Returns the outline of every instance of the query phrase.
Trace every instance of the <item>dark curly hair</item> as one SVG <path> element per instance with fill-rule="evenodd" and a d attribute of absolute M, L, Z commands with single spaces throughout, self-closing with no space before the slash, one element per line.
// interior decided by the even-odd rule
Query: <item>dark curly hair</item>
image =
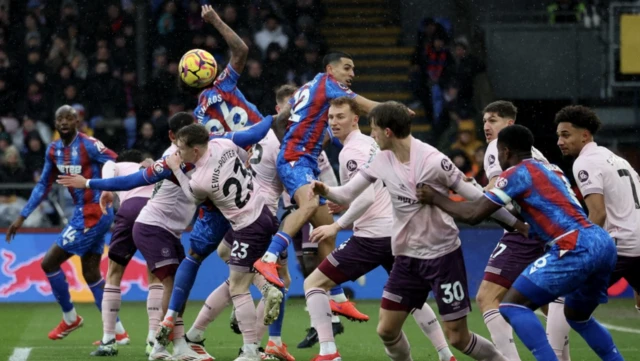
<path fill-rule="evenodd" d="M 563 122 L 567 122 L 576 127 L 586 129 L 593 135 L 595 135 L 601 127 L 602 123 L 594 111 L 587 107 L 580 105 L 573 105 L 571 106 L 567 106 L 561 109 L 555 116 L 555 123 L 556 125 Z"/>

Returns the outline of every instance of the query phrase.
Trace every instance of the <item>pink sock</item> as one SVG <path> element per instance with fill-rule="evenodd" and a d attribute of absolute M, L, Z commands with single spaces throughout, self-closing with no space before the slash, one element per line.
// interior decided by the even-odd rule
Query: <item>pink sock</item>
<path fill-rule="evenodd" d="M 232 301 L 236 310 L 236 317 L 238 321 L 238 324 L 243 336 L 243 340 L 245 345 L 258 343 L 255 325 L 256 325 L 256 310 L 250 293 L 245 293 L 232 296 Z"/>
<path fill-rule="evenodd" d="M 173 338 L 174 340 L 182 338 L 185 336 L 185 330 L 183 318 L 179 316 L 176 321 L 174 325 L 173 332 Z"/>
<path fill-rule="evenodd" d="M 448 345 L 441 327 L 433 310 L 426 302 L 422 308 L 413 310 L 413 316 L 417 324 L 433 345 L 436 350 L 439 351 L 449 346 Z"/>
<path fill-rule="evenodd" d="M 231 300 L 231 297 L 229 291 L 229 281 L 226 280 L 208 296 L 194 323 L 194 328 L 202 331 L 206 330 L 207 326 L 221 313 Z"/>
<path fill-rule="evenodd" d="M 149 321 L 149 334 L 155 334 L 163 317 L 162 307 L 163 291 L 163 284 L 153 284 L 149 286 L 149 290 L 147 300 L 147 310 Z"/>
<path fill-rule="evenodd" d="M 462 352 L 467 355 L 476 360 L 483 361 L 510 361 L 502 355 L 494 345 L 494 344 L 489 341 L 481 336 L 471 333 L 471 337 L 469 343 Z"/>
<path fill-rule="evenodd" d="M 318 288 L 312 288 L 305 292 L 305 295 L 307 307 L 311 317 L 311 321 L 318 333 L 319 342 L 334 342 L 334 337 L 332 329 L 331 318 L 332 313 L 331 312 L 329 298 L 325 290 Z"/>
<path fill-rule="evenodd" d="M 519 361 L 521 360 L 517 351 L 513 335 L 513 330 L 509 323 L 503 318 L 498 309 L 491 309 L 483 314 L 484 321 L 490 333 L 493 342 L 498 350 L 510 361 Z"/>
<path fill-rule="evenodd" d="M 262 292 L 263 287 L 268 284 L 268 283 L 265 278 L 261 274 L 257 273 L 256 274 L 253 279 L 253 285 L 256 287 Z"/>
<path fill-rule="evenodd" d="M 560 361 L 570 361 L 569 344 L 569 333 L 571 329 L 566 320 L 564 313 L 564 299 L 559 299 L 549 304 L 548 309 L 548 315 L 547 319 L 546 330 L 549 342 L 559 360 Z"/>
<path fill-rule="evenodd" d="M 121 306 L 121 292 L 120 287 L 107 284 L 104 287 L 104 293 L 102 303 L 102 314 L 103 330 L 104 334 L 115 335 L 116 320 Z"/>
<path fill-rule="evenodd" d="M 261 341 L 265 333 L 268 328 L 268 326 L 264 325 L 264 299 L 261 299 L 256 307 L 256 314 L 257 318 L 256 325 L 256 330 L 257 338 L 259 342 Z"/>
<path fill-rule="evenodd" d="M 386 354 L 394 361 L 411 361 L 412 359 L 410 349 L 410 345 L 407 339 L 405 334 L 401 331 L 397 338 L 391 341 L 383 341 L 384 346 Z"/>

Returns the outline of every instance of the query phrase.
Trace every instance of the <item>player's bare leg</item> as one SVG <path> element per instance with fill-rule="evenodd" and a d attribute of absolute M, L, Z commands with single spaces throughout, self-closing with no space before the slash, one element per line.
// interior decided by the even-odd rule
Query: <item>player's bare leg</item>
<path fill-rule="evenodd" d="M 402 327 L 408 315 L 408 312 L 399 310 L 389 310 L 381 308 L 379 314 L 379 322 L 377 328 L 377 333 L 383 343 L 387 356 L 393 361 L 411 361 L 412 359 L 408 340 L 402 329 Z"/>
<path fill-rule="evenodd" d="M 65 337 L 71 332 L 77 329 L 83 325 L 83 318 L 77 314 L 70 297 L 69 288 L 65 275 L 60 266 L 69 259 L 73 255 L 60 248 L 57 244 L 53 244 L 46 253 L 41 264 L 42 269 L 46 274 L 52 289 L 53 294 L 63 310 L 63 319 L 49 334 L 49 338 L 53 340 L 61 339 Z"/>
<path fill-rule="evenodd" d="M 455 348 L 461 351 L 470 357 L 476 360 L 509 361 L 506 357 L 504 357 L 496 347 L 488 340 L 470 331 L 467 324 L 467 316 L 456 320 L 443 322 L 443 327 L 450 344 Z"/>
<path fill-rule="evenodd" d="M 496 347 L 508 360 L 515 361 L 519 361 L 520 359 L 514 340 L 512 327 L 509 324 L 501 315 L 499 309 L 499 305 L 508 289 L 495 283 L 483 280 L 479 288 L 476 298 L 477 303 L 483 315 L 484 321 L 490 333 L 492 340 Z"/>

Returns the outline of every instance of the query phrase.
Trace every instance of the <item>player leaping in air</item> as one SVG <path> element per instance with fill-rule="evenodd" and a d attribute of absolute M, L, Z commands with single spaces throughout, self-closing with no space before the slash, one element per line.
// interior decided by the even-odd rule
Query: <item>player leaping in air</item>
<path fill-rule="evenodd" d="M 328 125 L 328 117 L 329 101 L 342 96 L 353 98 L 364 113 L 368 113 L 377 103 L 355 94 L 349 88 L 354 77 L 354 63 L 350 55 L 340 52 L 333 52 L 323 58 L 324 73 L 317 74 L 314 79 L 303 86 L 295 93 L 289 104 L 292 106 L 291 113 L 282 142 L 282 146 L 277 160 L 278 174 L 287 192 L 293 199 L 299 208 L 285 219 L 280 230 L 274 237 L 264 257 L 256 262 L 254 266 L 268 281 L 282 288 L 283 282 L 278 276 L 276 263 L 280 254 L 286 250 L 294 235 L 309 221 L 316 227 L 333 224 L 333 218 L 329 212 L 324 198 L 318 197 L 308 198 L 309 182 L 319 179 L 318 158 L 322 150 Z M 352 303 L 347 300 L 340 286 L 330 292 L 340 298 L 341 303 L 332 310 L 351 319 L 366 321 L 369 317 L 359 312 Z M 335 237 L 330 237 L 318 246 L 318 258 L 322 261 L 335 247 Z"/>
<path fill-rule="evenodd" d="M 566 295 L 564 313 L 571 327 L 580 334 L 602 360 L 615 361 L 623 360 L 608 331 L 593 318 L 592 314 L 600 303 L 606 303 L 609 278 L 616 265 L 616 245 L 607 232 L 589 220 L 564 179 L 557 173 L 552 165 L 537 161 L 532 158 L 533 135 L 528 128 L 518 125 L 513 125 L 500 130 L 497 143 L 499 161 L 504 171 L 497 180 L 494 188 L 474 202 L 453 202 L 428 186 L 417 189 L 422 202 L 435 205 L 465 223 L 474 224 L 486 218 L 495 211 L 513 201 L 521 208 L 521 215 L 530 225 L 530 236 L 546 245 L 547 253 L 528 266 L 516 280 L 500 304 L 500 312 L 511 325 L 521 340 L 538 361 L 553 361 L 558 359 L 548 340 L 544 328 L 533 311 L 562 295 Z"/>
<path fill-rule="evenodd" d="M 63 320 L 47 336 L 53 340 L 62 339 L 83 325 L 83 318 L 77 314 L 70 297 L 69 287 L 64 273 L 61 269 L 61 265 L 75 254 L 81 258 L 83 276 L 93 295 L 97 307 L 101 311 L 104 283 L 99 267 L 104 248 L 104 238 L 114 218 L 112 209 L 104 216 L 99 205 L 100 191 L 69 188 L 75 207 L 73 216 L 56 241 L 46 253 L 41 265 L 50 283 L 52 292 L 63 311 Z M 115 161 L 116 154 L 104 146 L 100 141 L 77 131 L 77 114 L 75 109 L 67 105 L 63 105 L 55 111 L 55 126 L 61 138 L 50 145 L 46 153 L 43 171 L 39 182 L 33 190 L 28 202 L 18 218 L 13 222 L 7 231 L 6 240 L 10 241 L 26 219 L 46 196 L 58 174 L 80 174 L 88 179 L 100 178 L 102 165 L 108 161 Z M 116 325 L 116 332 L 123 335 L 126 333 L 119 319 Z"/>

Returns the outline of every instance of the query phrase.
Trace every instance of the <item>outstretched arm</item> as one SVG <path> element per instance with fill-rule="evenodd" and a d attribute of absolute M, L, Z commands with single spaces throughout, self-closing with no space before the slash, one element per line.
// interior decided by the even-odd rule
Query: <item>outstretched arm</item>
<path fill-rule="evenodd" d="M 222 136 L 231 140 L 238 146 L 242 148 L 249 147 L 259 142 L 265 137 L 272 125 L 273 121 L 272 116 L 266 116 L 263 120 L 248 128 L 236 131 L 228 132 Z"/>
<path fill-rule="evenodd" d="M 248 47 L 236 33 L 226 24 L 220 18 L 211 5 L 203 5 L 201 15 L 204 20 L 214 26 L 221 34 L 229 47 L 231 51 L 231 58 L 229 62 L 236 72 L 240 74 L 242 73 L 245 65 L 248 53 Z"/>
<path fill-rule="evenodd" d="M 427 191 L 431 192 L 431 199 L 426 201 L 428 204 L 432 204 L 442 209 L 456 219 L 472 225 L 474 225 L 489 217 L 501 208 L 501 207 L 485 197 L 482 196 L 474 201 L 468 202 L 455 202 L 443 195 L 427 186 L 419 188 L 419 192 Z"/>
<path fill-rule="evenodd" d="M 357 173 L 346 185 L 337 187 L 327 187 L 324 183 L 316 181 L 311 181 L 311 189 L 315 194 L 320 195 L 338 204 L 349 204 L 354 201 L 357 197 L 367 189 L 372 183 L 360 173 Z"/>
<path fill-rule="evenodd" d="M 467 182 L 461 181 L 456 184 L 453 190 L 469 201 L 473 202 L 479 199 L 484 198 L 483 195 L 482 188 L 475 182 Z M 517 218 L 504 208 L 500 206 L 500 208 L 490 216 L 502 224 L 512 227 L 519 222 Z M 519 224 L 519 226 L 523 227 L 524 223 Z"/>

